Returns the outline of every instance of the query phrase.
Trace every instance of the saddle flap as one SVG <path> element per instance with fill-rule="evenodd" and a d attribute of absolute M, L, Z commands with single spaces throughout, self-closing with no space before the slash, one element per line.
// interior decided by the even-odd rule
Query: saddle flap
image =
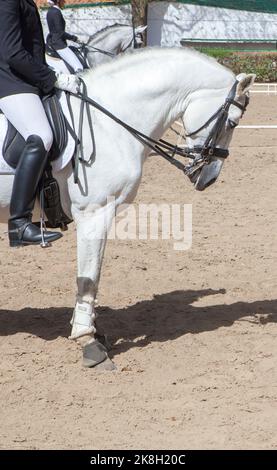
<path fill-rule="evenodd" d="M 50 152 L 49 159 L 51 161 L 55 160 L 64 150 L 67 144 L 68 140 L 67 124 L 60 102 L 56 93 L 43 97 L 42 102 L 49 122 L 53 133 L 53 144 Z"/>

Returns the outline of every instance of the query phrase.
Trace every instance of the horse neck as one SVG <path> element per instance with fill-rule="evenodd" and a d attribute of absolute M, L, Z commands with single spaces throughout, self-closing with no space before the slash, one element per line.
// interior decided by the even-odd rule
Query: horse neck
<path fill-rule="evenodd" d="M 232 82 L 234 76 L 226 69 L 217 68 L 217 64 L 207 62 L 199 63 L 190 55 L 186 58 L 183 51 L 169 51 L 160 49 L 126 56 L 108 65 L 100 67 L 91 76 L 89 87 L 89 92 L 104 106 L 122 120 L 137 129 L 154 138 L 160 138 L 166 129 L 180 116 L 184 113 L 190 101 L 190 97 L 196 90 L 205 88 L 209 89 L 227 87 L 226 81 Z M 217 76 L 213 80 L 211 70 L 214 66 Z"/>

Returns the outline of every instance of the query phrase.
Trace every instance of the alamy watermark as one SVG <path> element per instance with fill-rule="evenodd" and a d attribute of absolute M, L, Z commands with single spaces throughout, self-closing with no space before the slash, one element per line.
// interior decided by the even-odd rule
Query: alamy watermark
<path fill-rule="evenodd" d="M 174 250 L 183 251 L 190 249 L 192 245 L 192 204 L 170 204 L 166 203 L 158 204 L 122 204 L 115 209 L 115 198 L 109 198 L 105 206 L 91 206 L 85 212 L 85 216 L 83 232 L 83 236 L 102 239 L 108 231 L 108 239 L 117 240 L 172 240 Z"/>

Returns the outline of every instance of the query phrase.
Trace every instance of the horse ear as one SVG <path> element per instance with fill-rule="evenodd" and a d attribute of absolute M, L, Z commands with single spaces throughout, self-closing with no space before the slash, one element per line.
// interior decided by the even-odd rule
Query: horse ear
<path fill-rule="evenodd" d="M 135 28 L 136 33 L 142 33 L 147 29 L 147 25 L 141 25 Z"/>
<path fill-rule="evenodd" d="M 236 78 L 239 82 L 237 86 L 236 94 L 239 96 L 246 94 L 252 86 L 255 80 L 256 76 L 255 74 L 239 74 Z"/>

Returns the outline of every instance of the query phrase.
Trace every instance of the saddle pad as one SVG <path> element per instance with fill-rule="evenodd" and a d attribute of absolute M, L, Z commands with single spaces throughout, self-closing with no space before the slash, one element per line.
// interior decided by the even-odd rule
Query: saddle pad
<path fill-rule="evenodd" d="M 72 136 L 68 132 L 68 139 L 67 146 L 57 160 L 51 162 L 52 167 L 54 172 L 58 172 L 62 170 L 70 161 L 73 156 L 75 148 L 75 142 Z M 0 175 L 13 175 L 16 171 L 11 167 L 10 167 L 4 159 L 2 153 L 3 144 L 5 139 L 6 134 L 8 125 L 7 120 L 3 114 L 0 114 Z M 59 100 L 65 116 L 72 127 L 72 122 L 70 114 L 68 107 L 65 93 L 61 92 L 59 95 Z"/>

